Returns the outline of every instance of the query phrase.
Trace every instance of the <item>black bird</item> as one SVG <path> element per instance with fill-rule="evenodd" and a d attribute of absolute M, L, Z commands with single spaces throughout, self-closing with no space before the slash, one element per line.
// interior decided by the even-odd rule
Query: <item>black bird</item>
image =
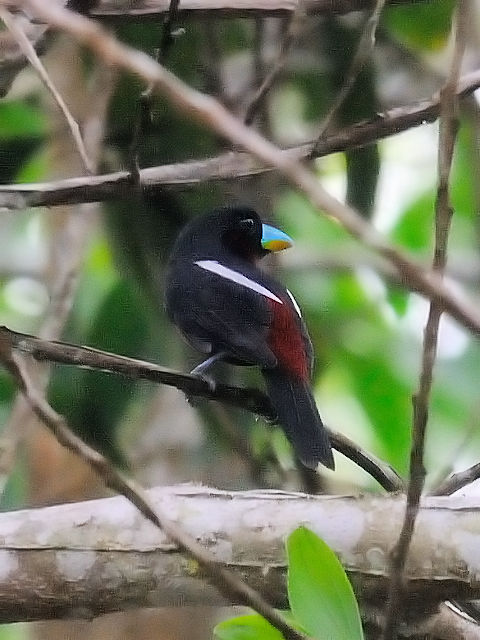
<path fill-rule="evenodd" d="M 223 207 L 191 221 L 179 235 L 170 257 L 166 288 L 166 312 L 193 347 L 207 355 L 207 359 L 192 372 L 200 375 L 218 359 L 233 363 L 259 366 L 266 381 L 267 391 L 278 416 L 278 420 L 303 464 L 315 470 L 320 463 L 334 470 L 334 461 L 329 439 L 320 417 L 311 391 L 310 380 L 313 357 L 312 345 L 298 306 L 291 293 L 283 286 L 257 267 L 257 261 L 271 251 L 277 251 L 291 246 L 294 242 L 286 234 L 262 222 L 257 213 L 249 207 Z"/>

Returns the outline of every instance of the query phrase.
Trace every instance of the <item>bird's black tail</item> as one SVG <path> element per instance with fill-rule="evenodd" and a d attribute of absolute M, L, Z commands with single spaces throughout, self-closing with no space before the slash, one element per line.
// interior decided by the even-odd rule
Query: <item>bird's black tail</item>
<path fill-rule="evenodd" d="M 308 383 L 292 377 L 276 369 L 264 369 L 263 373 L 267 386 L 267 391 L 273 405 L 277 412 L 279 423 L 284 430 L 288 439 L 293 446 L 302 463 L 309 468 L 316 469 L 319 462 L 333 471 L 334 467 L 334 460 L 328 435 L 318 412 L 310 387 Z"/>

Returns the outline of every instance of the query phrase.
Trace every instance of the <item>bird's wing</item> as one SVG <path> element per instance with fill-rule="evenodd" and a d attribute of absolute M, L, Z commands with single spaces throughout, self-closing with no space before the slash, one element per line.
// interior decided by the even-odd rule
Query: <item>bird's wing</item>
<path fill-rule="evenodd" d="M 250 276 L 212 260 L 204 260 L 194 263 L 192 268 L 174 283 L 167 297 L 167 306 L 174 321 L 193 344 L 211 345 L 211 351 L 225 351 L 233 357 L 245 362 L 269 368 L 276 366 L 277 360 L 266 342 L 271 322 L 271 312 L 268 301 L 272 296 L 282 304 L 278 297 Z"/>

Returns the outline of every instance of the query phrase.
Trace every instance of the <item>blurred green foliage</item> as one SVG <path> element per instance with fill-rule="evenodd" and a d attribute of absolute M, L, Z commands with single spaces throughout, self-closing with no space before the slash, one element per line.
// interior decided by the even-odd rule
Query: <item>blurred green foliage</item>
<path fill-rule="evenodd" d="M 387 7 L 385 11 L 385 21 L 392 33 L 408 45 L 420 51 L 433 51 L 442 48 L 446 43 L 450 30 L 452 14 L 455 4 L 454 0 L 439 0 L 433 5 L 429 3 L 421 4 L 401 5 Z"/>

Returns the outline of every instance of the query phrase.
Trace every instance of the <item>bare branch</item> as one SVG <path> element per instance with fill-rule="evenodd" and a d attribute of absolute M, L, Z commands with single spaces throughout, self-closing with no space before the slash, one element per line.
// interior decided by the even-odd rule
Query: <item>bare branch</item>
<path fill-rule="evenodd" d="M 61 110 L 64 116 L 72 135 L 74 141 L 85 168 L 88 173 L 93 173 L 95 168 L 93 163 L 89 158 L 81 135 L 79 125 L 73 117 L 63 98 L 58 91 L 40 60 L 33 46 L 22 28 L 21 24 L 5 7 L 0 7 L 0 18 L 4 23 L 17 41 L 25 56 L 36 71 L 44 84 L 51 94 Z"/>
<path fill-rule="evenodd" d="M 358 45 L 344 81 L 330 109 L 324 119 L 319 130 L 317 144 L 321 141 L 336 115 L 350 93 L 358 77 L 373 51 L 376 39 L 376 32 L 382 11 L 385 5 L 385 0 L 376 0 L 374 8 L 365 25 Z M 316 156 L 317 143 L 312 152 L 312 157 Z"/>
<path fill-rule="evenodd" d="M 0 185 L 0 208 L 14 209 L 119 199 L 127 195 L 131 191 L 133 183 L 130 172 L 123 171 L 100 176 L 80 177 L 42 183 L 11 185 Z M 317 143 L 315 157 L 322 157 L 333 153 L 361 147 L 417 126 L 433 122 L 438 118 L 440 107 L 440 96 L 434 96 L 431 100 L 393 109 L 379 115 L 372 120 L 360 122 L 325 136 Z M 249 154 L 238 152 L 230 152 L 213 158 L 148 168 L 140 170 L 140 182 L 143 187 L 149 189 L 160 185 L 175 189 L 185 189 L 206 181 L 229 180 L 270 171 L 274 168 L 256 160 Z M 480 86 L 480 70 L 466 75 L 459 82 L 457 94 L 460 99 L 469 96 Z M 310 143 L 278 152 L 300 161 L 311 156 L 315 143 Z"/>
<path fill-rule="evenodd" d="M 49 292 L 49 303 L 39 329 L 39 337 L 52 340 L 60 337 L 72 307 L 79 273 L 84 263 L 85 252 L 92 230 L 92 225 L 96 224 L 99 207 L 94 204 L 80 204 L 67 210 L 45 215 L 45 222 L 54 214 L 55 220 L 50 237 L 48 259 L 44 269 L 44 282 Z M 56 69 L 57 79 L 62 83 L 64 92 L 70 97 L 80 91 L 86 97 L 82 104 L 75 103 L 76 113 L 85 133 L 85 145 L 89 157 L 98 162 L 103 139 L 106 112 L 115 83 L 116 72 L 102 64 L 95 64 L 86 85 L 80 62 L 77 67 L 70 67 L 67 78 L 63 77 L 64 69 Z M 31 443 L 37 437 L 32 434 L 32 426 L 38 422 L 20 392 L 12 405 L 10 413 L 0 435 L 0 491 L 5 486 L 16 462 L 16 452 L 28 435 L 27 443 Z M 55 152 L 64 144 L 70 149 L 69 131 L 62 126 L 61 132 L 49 140 L 48 145 L 54 156 L 53 170 L 59 175 L 68 175 L 81 169 L 80 157 L 75 153 L 67 155 Z M 39 366 L 33 362 L 29 370 L 37 385 L 42 391 L 46 388 L 50 373 L 48 365 Z M 57 48 L 57 55 L 80 53 L 77 43 L 64 39 Z M 52 104 L 52 115 L 55 121 L 61 122 L 62 116 Z"/>
<path fill-rule="evenodd" d="M 85 347 L 59 342 L 44 340 L 25 334 L 14 332 L 5 327 L 0 327 L 0 339 L 13 350 L 28 354 L 37 360 L 67 364 L 119 374 L 132 379 L 142 379 L 175 387 L 190 395 L 194 395 L 226 403 L 262 416 L 269 421 L 275 420 L 275 413 L 267 396 L 258 389 L 233 387 L 219 383 L 213 392 L 207 382 L 197 377 L 173 371 L 151 363 Z M 404 487 L 402 480 L 390 466 L 364 450 L 346 437 L 333 431 L 329 431 L 330 438 L 334 447 L 377 480 L 386 491 L 401 491 Z"/>
<path fill-rule="evenodd" d="M 271 90 L 284 67 L 286 63 L 288 55 L 293 45 L 300 35 L 302 26 L 305 20 L 305 15 L 302 0 L 300 0 L 296 10 L 291 16 L 276 59 L 271 69 L 262 82 L 246 109 L 244 120 L 246 125 L 251 125 L 257 112 L 263 104 L 269 91 Z"/>
<path fill-rule="evenodd" d="M 0 514 L 0 554 L 3 569 L 0 573 L 0 621 L 11 621 L 60 617 L 89 617 L 132 607 L 238 604 L 241 600 L 234 594 L 223 595 L 204 581 L 203 571 L 193 562 L 187 563 L 181 549 L 165 531 L 158 531 L 128 502 L 119 497 Z M 278 491 L 229 492 L 198 486 L 185 485 L 152 489 L 144 494 L 152 509 L 179 523 L 187 534 L 209 548 L 217 566 L 229 569 L 268 596 L 274 606 L 286 606 L 285 576 L 286 566 L 284 543 L 286 536 L 301 524 L 310 528 L 330 544 L 346 568 L 366 613 L 384 601 L 389 568 L 388 553 L 396 527 L 400 526 L 405 505 L 405 496 L 316 496 Z M 480 597 L 477 569 L 480 561 L 480 506 L 478 497 L 459 497 L 425 498 L 421 506 L 406 573 L 406 587 L 412 603 L 409 620 L 420 625 L 434 623 L 425 619 L 443 599 L 455 596 L 474 599 Z M 471 543 L 467 550 L 462 542 L 466 537 Z M 453 634 L 442 638 L 465 637 Z"/>
<path fill-rule="evenodd" d="M 430 398 L 438 340 L 439 322 L 444 309 L 432 300 L 424 334 L 424 341 L 419 388 L 413 399 L 413 407 L 414 411 L 410 460 L 410 472 L 405 515 L 398 541 L 392 552 L 392 570 L 386 619 L 382 640 L 395 640 L 403 611 L 403 578 L 405 566 L 420 504 L 420 500 L 424 485 L 425 471 L 423 460 L 425 437 L 428 420 Z M 448 78 L 441 95 L 441 113 L 438 152 L 438 185 L 436 205 L 435 236 L 435 245 L 433 263 L 434 270 L 442 276 L 446 267 L 448 238 L 453 211 L 450 203 L 449 182 L 458 123 L 456 90 L 466 43 L 466 37 L 468 22 L 467 0 L 460 0 L 455 15 L 455 48 Z"/>
<path fill-rule="evenodd" d="M 477 480 L 480 478 L 480 463 L 473 465 L 467 469 L 450 475 L 438 486 L 434 490 L 430 492 L 430 495 L 439 496 L 449 496 Z"/>

